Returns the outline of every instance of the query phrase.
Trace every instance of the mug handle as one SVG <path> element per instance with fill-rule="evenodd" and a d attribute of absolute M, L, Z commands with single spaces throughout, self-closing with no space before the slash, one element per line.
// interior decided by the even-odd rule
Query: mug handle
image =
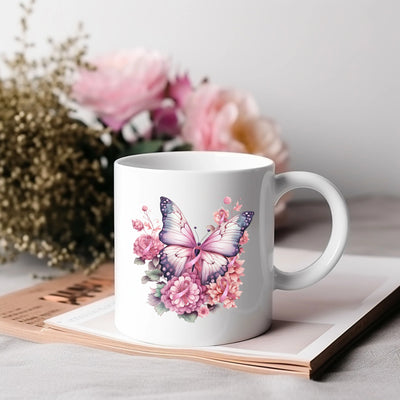
<path fill-rule="evenodd" d="M 320 193 L 326 200 L 330 208 L 332 220 L 332 228 L 330 238 L 324 251 L 320 257 L 307 267 L 295 272 L 286 272 L 279 269 L 274 266 L 274 289 L 292 290 L 304 288 L 315 283 L 324 277 L 332 270 L 339 260 L 343 252 L 347 237 L 348 231 L 348 216 L 346 204 L 344 198 L 335 185 L 325 178 L 314 173 L 296 171 L 292 171 L 276 175 L 275 180 L 275 205 L 280 197 L 289 191 L 299 188 L 304 188 L 314 190 Z"/>

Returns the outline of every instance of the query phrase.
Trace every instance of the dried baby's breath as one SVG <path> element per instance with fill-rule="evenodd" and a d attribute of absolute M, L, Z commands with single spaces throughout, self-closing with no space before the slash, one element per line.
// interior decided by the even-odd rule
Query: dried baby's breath
<path fill-rule="evenodd" d="M 101 158 L 104 153 L 104 145 L 100 138 L 104 131 L 92 128 L 71 117 L 71 109 L 65 103 L 71 90 L 70 79 L 79 67 L 91 67 L 84 62 L 86 49 L 83 43 L 86 37 L 80 28 L 74 36 L 58 44 L 49 39 L 50 51 L 48 56 L 32 60 L 28 56 L 32 46 L 27 37 L 29 17 L 32 13 L 33 1 L 28 4 L 22 4 L 21 33 L 17 39 L 18 49 L 13 56 L 2 61 L 9 71 L 6 78 L 0 78 L 0 260 L 4 262 L 21 252 L 28 252 L 48 261 L 48 265 L 61 267 L 93 269 L 100 263 L 112 256 L 112 196 L 110 183 L 107 179 L 101 164 Z"/>

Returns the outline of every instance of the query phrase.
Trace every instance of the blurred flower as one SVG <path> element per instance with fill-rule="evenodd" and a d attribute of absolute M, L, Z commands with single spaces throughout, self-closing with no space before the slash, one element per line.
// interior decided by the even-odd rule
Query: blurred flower
<path fill-rule="evenodd" d="M 222 97 L 222 90 L 217 86 L 205 82 L 189 95 L 184 107 L 185 119 L 182 129 L 182 135 L 185 140 L 193 145 L 193 150 L 212 150 L 239 151 L 243 149 L 241 145 L 232 140 L 231 128 L 238 116 L 238 110 L 235 104 L 225 101 Z"/>
<path fill-rule="evenodd" d="M 175 81 L 170 82 L 168 93 L 170 97 L 174 100 L 179 108 L 183 108 L 189 95 L 193 91 L 192 86 L 188 74 L 186 74 L 182 76 L 176 76 Z"/>
<path fill-rule="evenodd" d="M 115 131 L 119 131 L 133 116 L 143 111 L 155 109 L 160 106 L 168 81 L 169 63 L 159 52 L 137 49 L 129 51 L 121 51 L 98 58 L 93 63 L 96 68 L 94 71 L 85 69 L 81 70 L 76 82 L 73 86 L 73 97 L 82 105 L 94 111 L 105 124 Z"/>
<path fill-rule="evenodd" d="M 194 150 L 232 151 L 262 155 L 271 158 L 276 164 L 277 173 L 287 169 L 288 159 L 288 152 L 285 144 L 281 139 L 277 128 L 272 120 L 260 116 L 256 102 L 252 96 L 235 90 L 226 90 L 209 83 L 203 83 L 189 95 L 184 106 L 185 118 L 182 129 L 182 135 L 185 140 L 192 144 Z"/>
<path fill-rule="evenodd" d="M 143 234 L 136 239 L 134 243 L 134 252 L 137 256 L 143 260 L 151 260 L 158 255 L 164 246 L 157 236 L 153 235 Z"/>
<path fill-rule="evenodd" d="M 289 154 L 286 144 L 281 139 L 278 128 L 274 121 L 268 118 L 258 116 L 260 117 L 239 118 L 232 127 L 232 132 L 233 138 L 244 146 L 244 152 L 264 156 L 272 159 L 275 163 L 275 168 L 277 173 L 283 172 L 288 170 Z"/>
<path fill-rule="evenodd" d="M 152 113 L 153 129 L 155 136 L 163 135 L 167 135 L 173 137 L 178 136 L 181 130 L 180 125 L 178 114 L 178 109 L 173 106 L 168 106 L 164 107 L 155 109 Z"/>
<path fill-rule="evenodd" d="M 190 313 L 200 310 L 204 303 L 205 299 L 205 293 L 206 288 L 202 286 L 199 278 L 196 273 L 183 273 L 181 276 L 172 278 L 161 290 L 161 300 L 167 308 L 179 314 Z"/>

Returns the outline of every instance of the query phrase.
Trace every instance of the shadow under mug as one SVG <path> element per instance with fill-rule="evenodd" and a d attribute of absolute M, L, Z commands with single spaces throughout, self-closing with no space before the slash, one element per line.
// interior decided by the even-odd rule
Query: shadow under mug
<path fill-rule="evenodd" d="M 313 285 L 331 271 L 343 253 L 348 231 L 348 219 L 345 201 L 336 187 L 325 178 L 311 172 L 287 172 L 275 176 L 273 161 L 260 156 L 238 153 L 212 152 L 167 152 L 136 155 L 122 158 L 115 162 L 115 325 L 123 334 L 140 341 L 168 346 L 205 346 L 235 342 L 255 337 L 267 331 L 271 323 L 273 289 L 293 290 Z M 320 192 L 329 204 L 332 217 L 331 235 L 326 248 L 318 259 L 306 268 L 290 273 L 279 270 L 273 263 L 274 231 L 274 206 L 282 195 L 296 188 L 307 188 Z"/>

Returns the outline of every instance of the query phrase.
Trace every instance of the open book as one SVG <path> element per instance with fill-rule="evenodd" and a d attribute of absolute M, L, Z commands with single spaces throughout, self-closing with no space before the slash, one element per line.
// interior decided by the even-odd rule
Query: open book
<path fill-rule="evenodd" d="M 49 296 L 48 290 L 43 292 L 43 285 L 53 284 L 53 296 L 57 281 L 71 279 L 71 276 L 44 283 L 31 300 L 30 307 L 52 302 L 59 309 L 39 313 L 45 317 L 36 321 L 34 334 L 23 322 L 14 320 L 13 328 L 3 312 L 3 299 L 15 295 L 15 293 L 0 298 L 0 331 L 39 341 L 61 341 L 132 354 L 189 359 L 251 372 L 266 373 L 284 373 L 316 378 L 331 361 L 360 335 L 400 303 L 400 259 L 345 255 L 328 277 L 311 287 L 296 291 L 274 291 L 273 325 L 267 333 L 249 340 L 221 346 L 180 348 L 152 345 L 130 339 L 117 331 L 113 323 L 114 303 L 109 280 L 110 269 L 104 268 L 96 273 L 97 291 L 79 298 L 75 305 L 69 303 L 69 297 L 58 303 L 56 299 L 43 300 L 44 295 Z M 314 252 L 277 248 L 276 253 L 277 265 L 306 265 L 319 255 Z M 37 299 L 40 290 L 42 300 Z M 25 301 L 28 296 L 25 288 Z M 65 292 L 65 288 L 58 291 Z"/>

